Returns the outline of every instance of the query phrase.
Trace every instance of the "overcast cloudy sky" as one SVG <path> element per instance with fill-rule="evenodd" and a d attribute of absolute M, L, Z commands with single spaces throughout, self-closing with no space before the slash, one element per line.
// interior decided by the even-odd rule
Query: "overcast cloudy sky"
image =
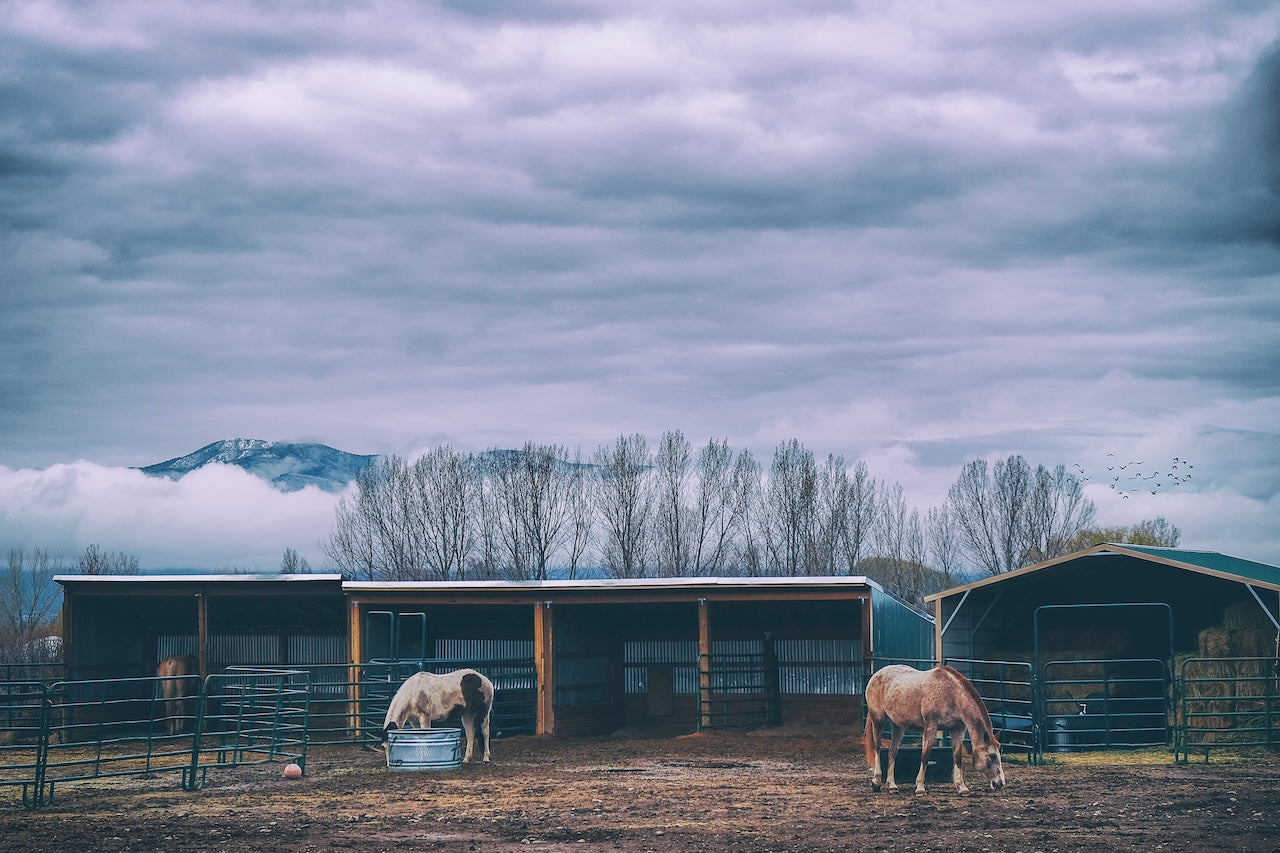
<path fill-rule="evenodd" d="M 1096 478 L 1089 486 L 1104 524 L 1164 516 L 1183 529 L 1183 544 L 1280 564 L 1280 4 L 1266 2 L 992 2 L 346 3 L 0 2 L 0 546 L 47 547 L 73 556 L 90 542 L 138 554 L 143 566 L 276 567 L 285 546 L 316 559 L 333 517 L 331 495 L 280 495 L 239 472 L 212 471 L 173 484 L 128 471 L 230 436 L 320 442 L 352 452 L 413 454 L 444 442 L 466 451 L 540 440 L 591 450 L 623 433 L 680 430 L 696 445 L 721 437 L 767 461 L 784 439 L 866 463 L 922 510 L 938 503 L 966 460 L 1012 455 L 1099 472 L 1115 453 L 1157 468 L 1190 458 L 1196 477 L 1168 494 L 1119 497 Z"/>

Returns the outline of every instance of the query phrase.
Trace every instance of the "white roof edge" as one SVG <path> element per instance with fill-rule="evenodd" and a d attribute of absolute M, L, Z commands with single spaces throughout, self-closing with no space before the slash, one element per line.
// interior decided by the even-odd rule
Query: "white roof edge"
<path fill-rule="evenodd" d="M 315 581 L 341 581 L 342 574 L 277 574 L 219 574 L 135 575 L 57 575 L 52 579 L 56 582 L 101 582 L 124 583 L 161 581 L 168 582 L 180 582 L 241 581 L 245 582 L 278 581 L 298 582 Z"/>
<path fill-rule="evenodd" d="M 602 579 L 528 581 L 367 581 L 344 581 L 343 590 L 368 590 L 385 591 L 438 589 L 445 590 L 468 589 L 547 589 L 551 590 L 629 588 L 645 588 L 758 587 L 858 586 L 868 586 L 884 591 L 880 584 L 864 576 L 807 576 L 803 577 L 725 577 Z"/>

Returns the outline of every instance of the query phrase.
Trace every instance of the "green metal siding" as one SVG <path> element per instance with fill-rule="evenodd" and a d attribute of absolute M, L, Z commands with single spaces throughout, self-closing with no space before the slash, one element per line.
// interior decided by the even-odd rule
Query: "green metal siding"
<path fill-rule="evenodd" d="M 911 661 L 932 661 L 934 657 L 934 620 L 892 595 L 876 588 L 872 595 L 872 653 L 875 658 Z"/>

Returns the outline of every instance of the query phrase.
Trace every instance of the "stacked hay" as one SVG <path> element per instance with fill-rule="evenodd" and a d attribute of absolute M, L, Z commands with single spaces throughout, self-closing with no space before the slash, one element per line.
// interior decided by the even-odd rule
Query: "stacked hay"
<path fill-rule="evenodd" d="M 1229 632 L 1223 627 L 1210 627 L 1201 631 L 1198 637 L 1198 653 L 1179 655 L 1175 661 L 1176 671 L 1185 674 L 1187 724 L 1189 728 L 1203 730 L 1192 738 L 1197 743 L 1221 742 L 1229 739 L 1233 721 L 1235 668 L 1233 662 L 1227 659 L 1231 657 Z M 1186 667 L 1182 663 L 1191 657 L 1202 658 Z"/>
<path fill-rule="evenodd" d="M 1232 657 L 1240 659 L 1235 662 L 1236 678 L 1237 711 L 1246 714 L 1261 714 L 1267 711 L 1265 697 L 1274 693 L 1274 686 L 1271 682 L 1276 655 L 1277 632 L 1267 616 L 1255 602 L 1239 602 L 1227 606 L 1224 612 L 1223 627 L 1229 632 Z M 1263 718 L 1246 717 L 1239 720 L 1240 725 L 1250 727 L 1265 725 Z"/>

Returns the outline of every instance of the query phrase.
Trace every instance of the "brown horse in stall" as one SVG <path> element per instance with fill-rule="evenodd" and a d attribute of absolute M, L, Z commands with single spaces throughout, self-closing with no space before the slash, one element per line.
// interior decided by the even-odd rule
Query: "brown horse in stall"
<path fill-rule="evenodd" d="M 160 688 L 164 703 L 168 734 L 173 735 L 182 734 L 185 726 L 183 718 L 186 714 L 192 696 L 198 689 L 196 680 L 188 676 L 199 675 L 199 663 L 196 657 L 189 655 L 172 655 L 161 661 L 157 669 L 157 676 L 161 679 Z"/>
<path fill-rule="evenodd" d="M 962 774 L 963 734 L 967 730 L 972 746 L 974 769 L 989 781 L 993 789 L 1002 788 L 1005 782 L 1000 755 L 1000 745 L 995 737 L 985 704 L 971 682 L 951 666 L 940 666 L 925 672 L 903 665 L 893 665 L 877 670 L 866 685 L 867 719 L 865 733 L 866 758 L 873 792 L 881 790 L 881 768 L 880 751 L 882 727 L 887 718 L 893 725 L 886 775 L 890 791 L 899 790 L 894 775 L 897 752 L 908 728 L 923 729 L 920 767 L 916 781 L 915 793 L 924 793 L 927 761 L 938 730 L 951 733 L 953 756 L 952 780 L 960 793 L 969 793 Z"/>

